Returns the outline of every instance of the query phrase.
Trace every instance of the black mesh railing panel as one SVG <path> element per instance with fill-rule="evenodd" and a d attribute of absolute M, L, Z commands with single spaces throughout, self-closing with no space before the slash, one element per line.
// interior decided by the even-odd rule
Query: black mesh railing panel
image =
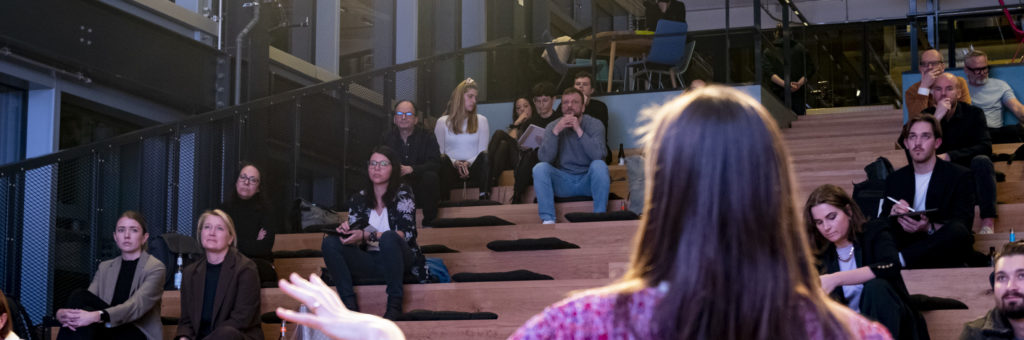
<path fill-rule="evenodd" d="M 55 192 L 56 204 L 54 208 L 53 242 L 52 246 L 53 304 L 62 305 L 73 290 L 87 287 L 97 264 L 92 261 L 98 257 L 94 247 L 95 238 L 103 238 L 99 225 L 94 224 L 98 201 L 94 195 L 94 187 L 99 177 L 94 174 L 95 156 L 90 156 L 64 160 L 58 163 L 56 175 L 57 183 Z"/>
<path fill-rule="evenodd" d="M 8 260 L 8 252 L 13 242 L 13 235 L 10 235 L 9 227 L 12 223 L 11 220 L 14 216 L 13 212 L 9 206 L 12 202 L 11 198 L 13 191 L 12 179 L 14 174 L 2 174 L 0 177 L 0 265 L 4 265 L 4 270 L 0 270 L 0 289 L 6 293 L 11 291 L 7 281 L 11 278 L 11 271 L 14 267 L 10 266 Z"/>
<path fill-rule="evenodd" d="M 41 321 L 42 316 L 48 313 L 51 307 L 53 288 L 52 247 L 59 243 L 55 239 L 54 227 L 57 220 L 57 211 L 60 204 L 56 194 L 58 164 L 55 163 L 24 171 L 24 203 L 16 208 L 23 217 L 21 244 L 21 262 L 20 285 L 21 300 L 35 323 Z"/>

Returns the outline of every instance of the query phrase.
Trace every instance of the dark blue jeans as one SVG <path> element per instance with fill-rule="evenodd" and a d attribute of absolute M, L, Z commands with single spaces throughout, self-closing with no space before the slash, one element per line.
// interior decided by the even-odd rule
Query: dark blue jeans
<path fill-rule="evenodd" d="M 351 245 L 343 245 L 338 236 L 327 236 L 322 242 L 322 251 L 327 268 L 333 279 L 339 295 L 349 309 L 358 310 L 353 287 L 353 278 L 366 279 L 383 279 L 386 284 L 386 292 L 388 296 L 403 297 L 403 278 L 410 269 L 414 261 L 414 256 L 407 242 L 394 231 L 385 231 L 379 241 L 380 251 L 364 251 L 359 246 Z"/>

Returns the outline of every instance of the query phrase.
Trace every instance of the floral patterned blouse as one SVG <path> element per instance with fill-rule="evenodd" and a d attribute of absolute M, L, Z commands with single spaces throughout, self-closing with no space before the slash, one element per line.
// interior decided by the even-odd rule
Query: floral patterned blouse
<path fill-rule="evenodd" d="M 416 259 L 412 272 L 422 279 L 426 278 L 426 272 L 423 255 L 416 241 L 417 234 L 416 223 L 416 210 L 413 192 L 408 185 L 403 183 L 399 187 L 394 199 L 386 203 L 387 219 L 390 230 L 403 232 L 406 241 Z M 365 228 L 374 228 L 369 225 L 371 209 L 370 203 L 374 200 L 372 193 L 368 194 L 366 190 L 360 190 L 359 192 L 351 196 L 348 203 L 349 208 L 348 223 L 353 226 L 365 226 Z M 376 250 L 376 244 L 366 244 L 368 250 Z"/>
<path fill-rule="evenodd" d="M 654 287 L 642 289 L 634 293 L 628 305 L 630 321 L 615 323 L 615 306 L 618 290 L 605 287 L 582 292 L 550 306 L 541 313 L 533 317 L 508 339 L 640 339 L 653 338 L 652 319 L 655 306 L 664 295 L 664 289 Z M 886 328 L 836 304 L 835 314 L 846 321 L 855 339 L 880 340 L 892 339 Z M 808 339 L 825 339 L 822 333 L 813 321 L 814 316 L 808 316 Z M 632 330 L 622 325 L 633 325 Z"/>

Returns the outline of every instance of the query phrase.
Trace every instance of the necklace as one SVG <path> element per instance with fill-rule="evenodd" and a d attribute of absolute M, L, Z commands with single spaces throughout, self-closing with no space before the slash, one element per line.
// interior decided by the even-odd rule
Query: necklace
<path fill-rule="evenodd" d="M 853 259 L 854 253 L 854 246 L 852 245 L 851 244 L 849 254 L 844 259 L 840 254 L 839 259 L 840 261 L 844 262 L 848 262 Z"/>

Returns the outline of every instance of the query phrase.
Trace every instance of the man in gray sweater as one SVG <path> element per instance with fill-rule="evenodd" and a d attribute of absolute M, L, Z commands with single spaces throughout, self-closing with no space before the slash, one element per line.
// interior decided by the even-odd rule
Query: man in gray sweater
<path fill-rule="evenodd" d="M 571 86 L 563 92 L 561 105 L 563 114 L 562 118 L 548 124 L 538 154 L 539 162 L 533 169 L 534 184 L 540 217 L 544 224 L 555 224 L 554 197 L 589 196 L 593 198 L 593 212 L 606 212 L 610 183 L 608 167 L 604 161 L 605 151 L 605 128 L 599 120 L 583 113 L 583 94 Z"/>

